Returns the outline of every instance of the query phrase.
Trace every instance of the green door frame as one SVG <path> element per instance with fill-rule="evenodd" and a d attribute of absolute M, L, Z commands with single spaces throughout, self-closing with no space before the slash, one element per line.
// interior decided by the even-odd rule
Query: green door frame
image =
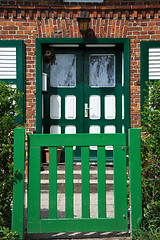
<path fill-rule="evenodd" d="M 83 47 L 86 44 L 114 44 L 123 46 L 124 51 L 124 94 L 127 100 L 124 107 L 125 111 L 125 120 L 124 124 L 126 127 L 126 133 L 130 126 L 130 39 L 128 38 L 95 38 L 91 39 L 85 38 L 37 38 L 36 41 L 36 133 L 42 133 L 42 86 L 41 82 L 42 76 L 41 78 L 42 70 L 41 58 L 42 50 L 42 44 L 78 44 Z"/>

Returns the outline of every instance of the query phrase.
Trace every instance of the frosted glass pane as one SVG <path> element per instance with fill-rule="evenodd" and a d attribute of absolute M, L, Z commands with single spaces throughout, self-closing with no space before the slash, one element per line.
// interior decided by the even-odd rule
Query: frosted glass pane
<path fill-rule="evenodd" d="M 91 95 L 89 99 L 89 104 L 90 112 L 89 110 L 90 119 L 100 119 L 101 113 L 100 100 L 100 96 L 98 95 Z"/>
<path fill-rule="evenodd" d="M 124 95 L 122 95 L 122 119 L 124 119 Z"/>
<path fill-rule="evenodd" d="M 105 119 L 115 119 L 115 108 L 116 110 L 115 101 L 115 96 L 113 95 L 106 95 L 105 98 L 105 106 L 104 104 L 105 108 Z"/>
<path fill-rule="evenodd" d="M 69 125 L 65 127 L 65 134 L 76 134 L 76 127 L 73 125 Z M 77 149 L 76 148 L 76 146 L 73 146 L 73 150 Z"/>
<path fill-rule="evenodd" d="M 105 133 L 115 133 L 116 131 L 116 130 L 114 125 L 107 125 L 106 127 L 105 125 L 104 132 Z"/>
<path fill-rule="evenodd" d="M 61 96 L 57 95 L 52 95 L 50 98 L 50 118 L 53 119 L 60 119 L 61 117 Z"/>
<path fill-rule="evenodd" d="M 76 134 L 76 127 L 72 125 L 69 125 L 65 127 L 65 133 L 68 134 Z"/>
<path fill-rule="evenodd" d="M 89 133 L 94 134 L 99 134 L 100 132 L 100 126 L 96 125 L 91 125 L 89 129 Z M 90 146 L 90 150 L 97 150 L 97 146 Z"/>
<path fill-rule="evenodd" d="M 56 54 L 56 59 L 54 63 L 50 66 L 50 83 L 51 87 L 75 87 L 76 85 L 76 56 L 73 54 Z"/>
<path fill-rule="evenodd" d="M 73 95 L 67 95 L 65 98 L 65 118 L 68 119 L 75 119 L 76 117 L 76 97 Z"/>
<path fill-rule="evenodd" d="M 95 54 L 90 56 L 90 71 L 89 76 L 90 86 L 93 87 L 114 87 L 115 85 L 115 55 L 111 54 L 110 55 L 106 54 L 97 55 L 99 54 Z"/>
<path fill-rule="evenodd" d="M 61 134 L 61 127 L 57 125 L 51 125 L 50 128 L 50 134 Z"/>
<path fill-rule="evenodd" d="M 104 127 L 104 133 L 116 133 L 116 129 L 114 125 L 108 125 Z M 106 146 L 105 149 L 108 150 L 113 150 L 113 146 Z"/>

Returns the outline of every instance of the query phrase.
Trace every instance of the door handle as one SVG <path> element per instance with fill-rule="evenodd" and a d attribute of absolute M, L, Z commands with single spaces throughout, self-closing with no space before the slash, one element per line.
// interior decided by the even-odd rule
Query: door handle
<path fill-rule="evenodd" d="M 89 116 L 89 110 L 93 108 L 90 108 L 88 107 L 88 103 L 85 103 L 85 118 L 88 118 Z"/>

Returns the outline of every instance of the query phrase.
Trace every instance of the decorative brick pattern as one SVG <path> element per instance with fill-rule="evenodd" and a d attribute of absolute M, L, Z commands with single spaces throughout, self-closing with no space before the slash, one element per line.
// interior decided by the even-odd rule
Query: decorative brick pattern
<path fill-rule="evenodd" d="M 12 40 L 23 39 L 26 45 L 26 120 L 28 133 L 32 133 L 35 129 L 36 117 L 36 83 L 35 38 L 70 38 L 85 37 L 108 38 L 130 38 L 130 45 L 131 49 L 130 54 L 130 79 L 131 101 L 131 127 L 133 127 L 140 124 L 140 87 L 139 83 L 140 79 L 140 41 L 160 40 L 160 8 L 159 1 L 112 1 L 108 0 L 104 4 L 92 5 L 87 4 L 83 5 L 75 5 L 69 4 L 64 6 L 60 1 L 47 1 L 43 0 L 35 1 L 24 1 L 20 4 L 21 1 L 0 1 L 0 40 Z M 81 15 L 81 11 L 85 11 L 87 16 L 91 18 L 89 27 L 91 28 L 84 37 L 79 31 L 76 18 Z M 53 7 L 53 2 L 55 3 Z"/>

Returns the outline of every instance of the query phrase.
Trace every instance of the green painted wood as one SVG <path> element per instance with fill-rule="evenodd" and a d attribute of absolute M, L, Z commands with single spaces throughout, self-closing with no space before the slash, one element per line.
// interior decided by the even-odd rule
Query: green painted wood
<path fill-rule="evenodd" d="M 42 219 L 41 222 L 41 233 L 45 233 L 62 232 L 93 232 L 98 231 L 102 232 L 119 231 L 121 230 L 118 228 L 115 229 L 114 223 L 115 225 L 115 221 L 113 218 L 107 219 L 96 219 L 92 218 L 86 219 L 80 219 L 76 218 L 74 219 L 58 219 L 58 221 L 54 219 L 53 220 L 47 219 Z"/>
<path fill-rule="evenodd" d="M 38 133 L 42 133 L 42 79 L 42 65 L 41 61 L 42 59 L 41 52 L 42 50 L 40 41 L 39 41 L 37 37 L 35 40 L 36 48 L 36 132 Z"/>
<path fill-rule="evenodd" d="M 141 181 L 141 146 L 140 139 L 141 141 L 140 133 L 140 129 L 132 128 L 133 129 L 129 129 L 129 156 L 130 176 L 130 190 L 131 210 L 131 228 L 132 234 L 133 236 L 133 231 L 136 230 L 140 229 L 140 225 L 142 218 L 142 200 Z"/>
<path fill-rule="evenodd" d="M 124 60 L 124 85 L 123 89 L 124 97 L 124 110 L 125 122 L 124 127 L 125 125 L 126 140 L 128 140 L 128 135 L 127 137 L 128 131 L 128 130 L 130 127 L 130 39 L 128 38 L 126 38 L 124 44 L 124 52 L 123 56 Z"/>
<path fill-rule="evenodd" d="M 111 43 L 120 44 L 127 44 L 129 40 L 129 38 L 95 38 L 97 39 L 93 38 L 37 38 L 36 41 L 41 44 L 44 43 L 48 43 L 65 44 L 65 43 L 72 44 L 80 44 L 80 46 L 83 46 L 83 44 L 103 44 L 108 43 L 113 44 Z"/>
<path fill-rule="evenodd" d="M 73 147 L 65 147 L 65 217 L 68 218 L 73 218 Z"/>
<path fill-rule="evenodd" d="M 122 229 L 125 231 L 129 230 L 128 229 L 128 223 L 127 204 L 127 184 L 126 165 L 126 147 L 120 146 L 114 146 L 114 192 L 115 212 L 115 224 L 116 228 Z"/>
<path fill-rule="evenodd" d="M 90 218 L 90 185 L 89 168 L 89 149 L 88 147 L 85 147 L 81 148 L 81 179 L 82 183 L 81 187 L 82 191 L 82 218 Z"/>
<path fill-rule="evenodd" d="M 14 164 L 15 170 L 19 170 L 18 176 L 19 180 L 13 185 L 13 200 L 12 219 L 12 231 L 17 231 L 19 235 L 19 239 L 23 239 L 23 230 L 24 220 L 23 222 L 24 216 L 24 174 L 25 154 L 25 129 L 23 128 L 16 128 L 14 131 Z"/>
<path fill-rule="evenodd" d="M 97 120 L 88 118 L 84 120 L 85 122 L 85 133 L 89 132 L 89 129 L 90 125 L 97 125 L 101 126 L 101 130 L 103 130 L 104 126 L 109 125 L 115 125 L 118 130 L 120 130 L 116 132 L 122 132 L 122 123 L 121 119 L 122 109 L 122 99 L 121 101 L 122 95 L 122 49 L 119 47 L 115 48 L 91 48 L 85 49 L 85 63 L 84 61 L 85 66 L 84 83 L 85 81 L 84 90 L 84 102 L 87 103 L 89 102 L 89 99 L 91 95 L 96 95 L 100 96 L 101 100 L 101 106 L 100 113 L 101 111 L 100 119 Z M 111 54 L 115 55 L 115 87 L 90 87 L 89 80 L 90 65 L 89 61 L 90 57 L 93 54 L 99 54 L 97 55 L 106 54 Z M 104 104 L 104 99 L 105 95 L 113 95 L 116 97 L 116 119 L 113 119 L 111 124 L 111 120 L 105 119 Z M 117 98 L 121 98 L 119 99 L 117 101 Z"/>
<path fill-rule="evenodd" d="M 56 136 L 53 134 L 43 134 L 41 135 L 37 134 L 29 135 L 30 141 L 30 145 L 33 146 L 80 146 L 103 146 L 118 145 L 116 146 L 122 145 L 126 145 L 126 134 L 119 134 L 121 133 L 117 134 L 70 134 L 57 134 Z"/>
<path fill-rule="evenodd" d="M 57 148 L 55 147 L 50 147 L 49 150 L 49 217 L 50 219 L 55 218 L 57 218 Z"/>
<path fill-rule="evenodd" d="M 60 232 L 77 231 L 81 232 L 90 231 L 127 231 L 128 227 L 127 220 L 127 204 L 126 181 L 126 138 L 125 134 L 89 134 L 53 135 L 45 134 L 41 135 L 36 134 L 34 135 L 29 135 L 29 163 L 30 161 L 29 168 L 30 168 L 29 175 L 29 194 L 28 217 L 28 233 L 55 232 Z M 52 192 L 50 195 L 50 203 L 49 217 L 53 219 L 40 219 L 40 172 L 40 145 L 45 146 L 54 146 L 50 148 L 50 162 L 49 170 L 55 172 L 50 174 L 50 188 Z M 56 198 L 56 190 L 52 188 L 56 185 L 56 180 L 53 181 L 52 177 L 56 172 L 57 168 L 56 163 L 52 161 L 52 157 L 56 159 L 56 146 L 59 145 L 65 146 L 65 200 L 66 214 L 65 219 L 56 219 L 57 202 L 53 204 L 52 196 Z M 114 173 L 115 183 L 114 187 L 115 193 L 115 218 L 106 218 L 106 188 L 105 181 L 106 183 L 105 174 L 105 145 L 120 145 L 115 147 L 114 152 Z M 98 196 L 99 206 L 97 219 L 90 219 L 89 204 L 90 200 L 89 195 L 89 145 L 94 146 L 98 145 Z M 82 168 L 82 219 L 73 219 L 73 146 L 81 146 Z M 34 196 L 30 193 L 34 192 Z"/>
<path fill-rule="evenodd" d="M 30 146 L 29 149 L 29 173 L 28 192 L 28 223 L 31 222 L 31 223 L 35 222 L 37 227 L 38 228 L 39 228 L 40 214 L 40 168 L 41 152 L 41 148 L 39 147 L 34 147 Z M 40 231 L 40 230 L 35 228 L 34 230 L 36 231 Z M 27 225 L 28 230 L 29 232 L 29 226 L 31 225 Z"/>
<path fill-rule="evenodd" d="M 148 87 L 145 83 L 149 81 L 149 49 L 152 48 L 160 48 L 160 41 L 141 41 L 140 46 L 140 64 L 141 70 L 140 68 L 141 74 L 141 79 L 140 83 L 141 87 L 141 113 L 144 109 L 144 103 L 145 99 L 148 95 L 149 91 Z M 143 120 L 143 116 L 141 115 L 142 120 Z M 153 81 L 155 80 L 150 80 Z"/>
<path fill-rule="evenodd" d="M 105 147 L 98 147 L 97 155 L 98 161 L 98 217 L 101 218 L 105 218 L 106 216 L 106 174 L 105 157 Z"/>
<path fill-rule="evenodd" d="M 3 81 L 7 83 L 5 84 L 14 84 L 17 86 L 17 90 L 21 92 L 23 94 L 18 103 L 21 114 L 15 116 L 15 122 L 20 123 L 25 121 L 25 89 L 24 85 L 25 73 L 25 45 L 23 40 L 10 40 L 12 41 L 5 40 L 1 40 L 0 43 L 0 47 L 15 47 L 16 49 L 16 79 L 0 79 L 0 81 Z"/>

